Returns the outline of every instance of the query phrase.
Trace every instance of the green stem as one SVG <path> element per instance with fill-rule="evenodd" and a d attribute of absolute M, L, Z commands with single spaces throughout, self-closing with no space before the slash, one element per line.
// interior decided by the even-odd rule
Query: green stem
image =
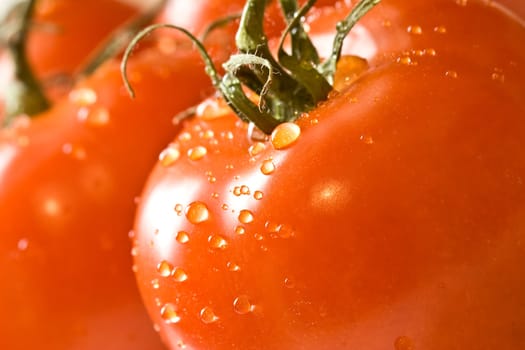
<path fill-rule="evenodd" d="M 241 18 L 241 14 L 237 13 L 238 14 L 229 15 L 212 22 L 212 23 L 205 28 L 200 36 L 200 42 L 204 42 L 212 32 L 233 22 L 240 19 Z"/>
<path fill-rule="evenodd" d="M 319 62 L 319 57 L 317 51 L 303 27 L 301 22 L 303 17 L 311 8 L 315 4 L 316 0 L 310 0 L 297 12 L 296 0 L 281 0 L 281 5 L 288 20 L 288 25 L 283 33 L 279 44 L 278 55 L 279 63 L 289 71 L 293 78 L 297 81 L 307 90 L 310 95 L 312 100 L 305 108 L 312 108 L 320 102 L 326 99 L 332 87 L 322 74 L 314 68 Z M 283 48 L 285 40 L 289 34 L 291 38 L 292 51 L 291 55 L 287 54 Z"/>
<path fill-rule="evenodd" d="M 283 122 L 295 120 L 299 115 L 316 107 L 317 103 L 327 99 L 332 87 L 330 83 L 335 72 L 335 66 L 341 54 L 342 41 L 356 22 L 380 0 L 361 0 L 347 17 L 337 25 L 337 32 L 332 53 L 326 62 L 321 64 L 316 50 L 301 23 L 302 18 L 314 4 L 316 0 L 308 0 L 306 4 L 298 10 L 297 0 L 280 0 L 288 25 L 282 36 L 278 50 L 278 62 L 270 52 L 267 38 L 263 31 L 263 23 L 266 0 L 248 0 L 241 16 L 240 27 L 236 36 L 236 43 L 240 53 L 232 56 L 223 66 L 225 70 L 224 76 L 220 76 L 203 44 L 186 29 L 171 24 L 159 24 L 150 26 L 139 33 L 131 42 L 125 52 L 121 67 L 122 75 L 127 89 L 133 98 L 134 92 L 127 78 L 127 63 L 132 50 L 141 39 L 158 28 L 170 28 L 182 32 L 192 41 L 205 62 L 205 69 L 213 84 L 236 114 L 244 121 L 252 123 L 266 134 L 270 134 L 276 126 Z M 259 95 L 258 105 L 246 96 L 244 88 L 249 88 Z M 292 51 L 289 55 L 283 48 L 284 39 L 289 35 L 292 41 Z"/>
<path fill-rule="evenodd" d="M 337 24 L 336 28 L 337 32 L 334 41 L 331 54 L 327 60 L 319 67 L 319 71 L 327 78 L 330 83 L 333 83 L 333 79 L 336 69 L 337 62 L 340 57 L 343 44 L 345 38 L 357 22 L 369 11 L 381 1 L 379 0 L 361 0 L 352 10 L 348 16 Z"/>
<path fill-rule="evenodd" d="M 15 116 L 23 114 L 31 116 L 38 114 L 48 109 L 50 105 L 45 95 L 39 82 L 34 75 L 26 56 L 26 44 L 29 26 L 34 10 L 36 0 L 29 0 L 23 6 L 19 22 L 13 31 L 14 34 L 7 38 L 6 46 L 11 56 L 15 66 L 14 79 L 6 94 L 6 124 Z"/>
<path fill-rule="evenodd" d="M 272 115 L 262 110 L 249 99 L 245 94 L 242 88 L 242 84 L 235 75 L 234 71 L 241 65 L 248 64 L 257 64 L 269 67 L 270 63 L 263 58 L 256 58 L 256 61 L 251 61 L 248 54 L 241 54 L 245 57 L 241 59 L 235 57 L 224 65 L 233 72 L 228 72 L 221 78 L 214 64 L 212 59 L 207 52 L 204 46 L 194 35 L 184 28 L 175 25 L 167 24 L 154 24 L 144 29 L 135 36 L 126 49 L 121 64 L 121 72 L 126 89 L 132 98 L 136 96 L 127 76 L 127 65 L 132 52 L 135 47 L 142 39 L 156 30 L 162 28 L 170 28 L 183 33 L 192 41 L 203 59 L 205 64 L 205 70 L 217 90 L 221 93 L 225 100 L 230 106 L 239 116 L 243 121 L 254 121 L 256 125 L 266 132 L 270 132 L 280 123 Z M 271 82 L 271 74 L 267 74 L 267 88 Z M 270 69 L 269 73 L 273 73 Z"/>
<path fill-rule="evenodd" d="M 311 96 L 306 88 L 295 79 L 290 74 L 283 66 L 276 61 L 271 52 L 268 45 L 268 41 L 263 28 L 266 0 L 247 0 L 242 14 L 238 32 L 237 31 L 236 40 L 237 48 L 243 53 L 256 55 L 265 59 L 271 64 L 275 73 L 280 78 L 272 80 L 272 87 L 264 97 L 265 100 L 264 105 L 269 107 L 271 113 L 276 119 L 284 121 L 297 117 L 294 111 L 300 106 L 295 106 L 283 109 L 279 101 L 287 101 L 291 104 L 303 104 L 314 105 Z M 242 83 L 248 86 L 258 93 L 262 88 L 267 77 L 257 71 L 253 71 L 249 75 L 244 69 L 242 74 L 238 76 Z"/>
<path fill-rule="evenodd" d="M 115 56 L 123 50 L 134 36 L 138 33 L 140 29 L 152 22 L 152 21 L 164 7 L 166 3 L 166 0 L 156 0 L 145 12 L 132 19 L 112 33 L 98 48 L 88 62 L 77 75 L 77 79 L 82 77 L 91 75 L 102 63 Z"/>

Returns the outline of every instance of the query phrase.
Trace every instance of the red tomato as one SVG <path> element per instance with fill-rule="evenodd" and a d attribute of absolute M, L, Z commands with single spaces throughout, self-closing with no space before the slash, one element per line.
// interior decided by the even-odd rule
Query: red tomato
<path fill-rule="evenodd" d="M 399 53 L 378 58 L 376 66 L 348 87 L 294 124 L 286 124 L 292 136 L 299 126 L 301 133 L 291 146 L 280 149 L 281 136 L 269 141 L 254 141 L 247 136 L 247 126 L 214 101 L 202 106 L 162 154 L 175 156 L 163 159 L 154 169 L 143 192 L 136 219 L 133 253 L 139 287 L 149 312 L 169 348 L 204 349 L 425 349 L 521 349 L 525 347 L 525 249 L 522 243 L 525 238 L 525 122 L 525 26 L 492 6 L 469 1 L 467 6 L 440 0 L 418 3 L 391 2 L 389 9 L 399 8 L 399 16 L 375 17 L 400 36 Z"/>
<path fill-rule="evenodd" d="M 38 0 L 37 4 L 33 27 L 28 38 L 27 47 L 28 58 L 37 76 L 44 80 L 57 74 L 74 75 L 82 64 L 86 64 L 91 54 L 104 39 L 117 28 L 133 16 L 138 14 L 138 9 L 122 1 L 110 0 Z"/>
<path fill-rule="evenodd" d="M 162 147 L 176 130 L 171 120 L 174 115 L 199 101 L 210 86 L 199 59 L 185 50 L 167 53 L 152 49 L 135 54 L 130 61 L 129 76 L 138 96 L 132 101 L 123 87 L 118 60 L 108 61 L 93 75 L 75 87 L 66 99 L 33 120 L 19 119 L 12 128 L 3 130 L 0 139 L 0 275 L 3 285 L 0 291 L 0 348 L 13 350 L 42 349 L 116 349 L 129 350 L 158 349 L 162 347 L 151 325 L 137 291 L 131 267 L 129 233 L 135 208 L 134 199 L 139 193 L 146 176 Z"/>

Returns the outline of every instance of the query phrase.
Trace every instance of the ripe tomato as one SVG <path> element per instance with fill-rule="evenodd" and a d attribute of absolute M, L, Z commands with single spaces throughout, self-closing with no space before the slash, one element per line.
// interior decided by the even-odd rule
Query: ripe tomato
<path fill-rule="evenodd" d="M 138 284 L 150 314 L 169 348 L 204 349 L 426 349 L 521 349 L 525 347 L 525 277 L 521 271 L 525 263 L 525 192 L 523 184 L 525 177 L 525 68 L 525 25 L 494 7 L 478 2 L 459 3 L 438 0 L 410 5 L 388 20 L 387 27 L 404 34 L 396 56 L 384 55 L 369 72 L 296 122 L 302 132 L 291 146 L 279 150 L 280 136 L 271 141 L 255 141 L 247 136 L 247 126 L 214 101 L 202 105 L 197 116 L 189 121 L 163 153 L 164 157 L 150 175 L 137 212 L 133 253 Z M 390 2 L 401 9 L 404 1 Z"/>
<path fill-rule="evenodd" d="M 209 88 L 210 84 L 197 57 L 185 50 L 166 53 L 153 48 L 136 54 L 130 60 L 129 75 L 138 96 L 132 101 L 123 87 L 118 60 L 108 61 L 93 75 L 77 85 L 67 98 L 33 120 L 20 119 L 9 129 L 2 130 L 0 140 L 0 257 L 0 280 L 4 281 L 0 294 L 0 348 L 16 350 L 37 349 L 160 349 L 161 345 L 151 325 L 137 291 L 131 267 L 129 233 L 135 208 L 134 199 L 139 193 L 148 171 L 156 159 L 158 152 L 176 130 L 171 121 L 173 115 L 196 103 Z"/>
<path fill-rule="evenodd" d="M 33 23 L 34 28 L 30 32 L 27 44 L 28 59 L 37 76 L 44 80 L 58 74 L 74 75 L 82 64 L 86 64 L 93 51 L 113 31 L 132 17 L 138 14 L 138 9 L 123 1 L 109 0 L 39 0 L 37 4 L 35 16 Z"/>

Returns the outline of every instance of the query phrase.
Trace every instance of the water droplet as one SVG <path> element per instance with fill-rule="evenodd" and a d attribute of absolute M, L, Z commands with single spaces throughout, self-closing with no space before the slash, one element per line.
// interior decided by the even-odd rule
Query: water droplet
<path fill-rule="evenodd" d="M 183 132 L 178 136 L 178 140 L 182 142 L 187 142 L 191 140 L 192 139 L 192 135 L 189 132 L 185 131 L 187 132 Z"/>
<path fill-rule="evenodd" d="M 187 274 L 183 269 L 179 267 L 175 267 L 172 271 L 171 275 L 176 282 L 183 282 L 187 280 L 188 278 Z"/>
<path fill-rule="evenodd" d="M 293 230 L 290 226 L 286 225 L 279 225 L 278 231 L 277 232 L 278 236 L 284 239 L 290 238 L 295 236 L 295 230 Z"/>
<path fill-rule="evenodd" d="M 222 98 L 209 98 L 197 106 L 196 111 L 196 116 L 197 116 L 204 120 L 210 120 L 225 116 L 231 113 L 231 109 L 227 104 Z"/>
<path fill-rule="evenodd" d="M 189 149 L 187 154 L 190 160 L 196 161 L 202 159 L 207 153 L 207 149 L 203 146 L 197 146 L 190 149 Z"/>
<path fill-rule="evenodd" d="M 182 204 L 176 204 L 174 208 L 175 212 L 180 216 L 182 214 L 183 208 Z"/>
<path fill-rule="evenodd" d="M 24 238 L 23 238 L 18 241 L 17 246 L 18 250 L 23 251 L 27 250 L 29 243 L 28 239 Z"/>
<path fill-rule="evenodd" d="M 265 224 L 265 229 L 270 233 L 276 233 L 279 231 L 280 227 L 280 225 L 276 223 L 270 221 L 266 221 Z"/>
<path fill-rule="evenodd" d="M 284 283 L 285 287 L 291 289 L 295 287 L 295 282 L 290 278 L 288 277 L 284 279 Z"/>
<path fill-rule="evenodd" d="M 368 70 L 369 66 L 368 61 L 361 57 L 353 55 L 344 55 L 338 60 L 336 72 L 334 78 L 334 89 L 341 91 L 343 90 L 351 84 L 361 75 Z M 315 120 L 316 118 L 312 118 L 313 124 L 316 124 Z M 322 105 L 326 105 L 325 101 L 324 103 L 318 104 L 318 106 Z"/>
<path fill-rule="evenodd" d="M 234 230 L 236 234 L 241 235 L 245 234 L 246 232 L 245 228 L 241 226 L 236 226 L 235 230 Z"/>
<path fill-rule="evenodd" d="M 79 106 L 88 106 L 93 104 L 96 103 L 97 99 L 97 95 L 95 91 L 89 88 L 76 88 L 69 93 L 68 97 L 71 102 Z"/>
<path fill-rule="evenodd" d="M 259 233 L 255 233 L 254 235 L 254 239 L 258 241 L 262 241 L 264 238 L 264 236 L 263 235 Z"/>
<path fill-rule="evenodd" d="M 138 256 L 138 251 L 139 253 L 138 247 L 135 246 L 131 248 L 131 256 L 135 257 Z"/>
<path fill-rule="evenodd" d="M 240 271 L 240 266 L 238 264 L 231 262 L 227 262 L 227 264 L 226 265 L 229 271 L 234 272 Z"/>
<path fill-rule="evenodd" d="M 423 32 L 421 26 L 417 25 L 411 25 L 407 27 L 407 32 L 411 34 L 417 35 L 421 35 Z"/>
<path fill-rule="evenodd" d="M 336 30 L 339 32 L 346 32 L 348 29 L 348 24 L 342 21 L 336 23 Z"/>
<path fill-rule="evenodd" d="M 177 42 L 174 38 L 165 36 L 158 36 L 160 37 L 154 41 L 156 41 L 156 45 L 160 52 L 161 52 L 165 55 L 170 55 L 174 54 L 174 53 L 178 47 Z"/>
<path fill-rule="evenodd" d="M 221 205 L 221 209 L 224 210 L 228 210 L 229 208 L 228 204 L 225 204 L 225 203 Z"/>
<path fill-rule="evenodd" d="M 180 152 L 178 146 L 174 144 L 171 144 L 167 147 L 160 153 L 159 158 L 160 164 L 165 167 L 171 166 L 172 165 L 178 160 L 180 156 Z"/>
<path fill-rule="evenodd" d="M 450 78 L 456 79 L 458 77 L 458 73 L 457 72 L 452 70 L 449 70 L 445 72 L 445 76 L 449 77 Z"/>
<path fill-rule="evenodd" d="M 408 56 L 402 56 L 397 58 L 397 62 L 404 65 L 412 65 L 413 63 L 412 59 Z"/>
<path fill-rule="evenodd" d="M 108 124 L 110 119 L 109 111 L 103 107 L 99 106 L 97 107 L 88 108 L 86 107 L 80 108 L 77 113 L 77 119 L 91 126 L 104 126 Z"/>
<path fill-rule="evenodd" d="M 201 309 L 200 314 L 200 318 L 205 324 L 209 324 L 215 322 L 219 319 L 215 314 L 213 310 L 209 307 L 205 307 Z"/>
<path fill-rule="evenodd" d="M 262 164 L 260 168 L 261 172 L 265 175 L 269 175 L 273 173 L 275 170 L 275 166 L 272 160 L 265 160 Z"/>
<path fill-rule="evenodd" d="M 468 0 L 456 0 L 456 4 L 463 7 L 467 6 L 468 2 Z"/>
<path fill-rule="evenodd" d="M 189 240 L 189 236 L 187 232 L 183 231 L 178 231 L 176 235 L 176 241 L 182 244 L 184 244 L 188 242 Z"/>
<path fill-rule="evenodd" d="M 368 135 L 361 135 L 360 138 L 361 141 L 368 145 L 370 145 L 374 143 L 374 141 L 372 137 Z"/>
<path fill-rule="evenodd" d="M 386 19 L 382 21 L 382 26 L 387 27 L 391 27 L 392 24 L 390 20 Z"/>
<path fill-rule="evenodd" d="M 227 240 L 222 236 L 220 235 L 213 234 L 208 237 L 208 241 L 211 247 L 215 249 L 223 250 L 227 248 L 228 244 Z"/>
<path fill-rule="evenodd" d="M 84 148 L 80 146 L 71 144 L 72 143 L 67 143 L 62 146 L 62 150 L 64 154 L 70 155 L 74 158 L 78 160 L 82 160 L 86 158 L 86 152 Z"/>
<path fill-rule="evenodd" d="M 264 143 L 260 142 L 256 142 L 250 146 L 248 151 L 251 157 L 258 155 L 263 151 L 264 151 L 266 147 Z"/>
<path fill-rule="evenodd" d="M 216 199 L 219 198 L 219 193 L 215 192 L 214 191 L 211 195 L 211 197 Z"/>
<path fill-rule="evenodd" d="M 158 279 L 153 279 L 151 282 L 152 288 L 154 289 L 158 289 L 160 288 L 160 284 Z"/>
<path fill-rule="evenodd" d="M 426 55 L 431 56 L 436 56 L 436 50 L 432 48 L 428 48 L 424 50 Z"/>
<path fill-rule="evenodd" d="M 221 136 L 224 138 L 228 140 L 232 140 L 234 139 L 234 135 L 233 132 L 229 131 L 221 133 Z"/>
<path fill-rule="evenodd" d="M 263 197 L 263 193 L 262 191 L 258 191 L 258 190 L 254 192 L 254 199 L 259 200 L 261 200 Z"/>
<path fill-rule="evenodd" d="M 163 305 L 160 311 L 161 315 L 161 317 L 166 323 L 171 324 L 176 323 L 180 321 L 180 316 L 177 314 L 175 305 L 171 304 L 172 303 L 168 303 Z"/>
<path fill-rule="evenodd" d="M 240 196 L 242 194 L 241 191 L 241 187 L 239 186 L 235 186 L 233 190 L 233 194 L 236 196 Z"/>
<path fill-rule="evenodd" d="M 186 349 L 186 344 L 181 340 L 177 340 L 177 343 L 176 344 L 179 349 Z"/>
<path fill-rule="evenodd" d="M 394 344 L 395 350 L 413 350 L 414 348 L 412 340 L 409 337 L 405 336 L 400 336 L 395 340 Z"/>
<path fill-rule="evenodd" d="M 503 73 L 503 70 L 499 68 L 494 68 L 494 70 L 492 74 L 491 75 L 491 79 L 495 81 L 501 82 L 502 84 L 505 80 L 505 77 Z"/>
<path fill-rule="evenodd" d="M 190 222 L 194 224 L 198 224 L 207 221 L 209 217 L 209 212 L 207 206 L 202 202 L 193 202 L 187 207 L 186 212 L 186 217 Z"/>
<path fill-rule="evenodd" d="M 278 150 L 286 148 L 290 146 L 297 141 L 300 135 L 301 131 L 300 127 L 296 124 L 292 122 L 286 122 L 281 124 L 280 124 L 275 128 L 271 134 L 271 142 L 273 147 Z"/>
<path fill-rule="evenodd" d="M 170 263 L 165 260 L 162 260 L 157 266 L 157 272 L 163 277 L 167 277 L 171 275 L 173 268 L 173 267 Z"/>
<path fill-rule="evenodd" d="M 251 211 L 244 209 L 240 211 L 238 218 L 239 222 L 246 224 L 253 222 L 254 218 L 253 214 Z"/>
<path fill-rule="evenodd" d="M 203 132 L 202 132 L 199 134 L 201 138 L 206 139 L 212 139 L 214 136 L 214 131 L 212 130 L 207 130 Z"/>
<path fill-rule="evenodd" d="M 246 195 L 250 195 L 250 190 L 248 186 L 244 185 L 242 185 L 240 189 L 241 193 L 241 194 Z"/>
<path fill-rule="evenodd" d="M 254 308 L 249 299 L 246 295 L 241 295 L 234 299 L 233 304 L 234 311 L 239 314 L 246 314 L 252 312 Z"/>
<path fill-rule="evenodd" d="M 46 198 L 43 203 L 43 212 L 47 215 L 52 217 L 61 214 L 62 210 L 62 206 L 60 202 L 55 198 Z"/>
<path fill-rule="evenodd" d="M 443 25 L 438 26 L 434 27 L 434 32 L 441 34 L 445 34 L 447 31 L 446 27 Z"/>

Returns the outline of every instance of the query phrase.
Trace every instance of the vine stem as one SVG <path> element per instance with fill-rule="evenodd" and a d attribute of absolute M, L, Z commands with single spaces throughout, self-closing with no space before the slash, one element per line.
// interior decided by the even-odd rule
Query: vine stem
<path fill-rule="evenodd" d="M 133 48 L 147 35 L 159 28 L 170 28 L 183 33 L 191 40 L 204 61 L 206 73 L 210 76 L 212 83 L 235 113 L 244 121 L 252 123 L 265 134 L 271 134 L 275 127 L 284 122 L 293 121 L 303 113 L 315 108 L 320 102 L 326 100 L 333 89 L 333 80 L 337 63 L 340 58 L 343 40 L 357 21 L 376 5 L 381 0 L 360 0 L 344 20 L 337 24 L 332 52 L 326 61 L 320 62 L 319 56 L 304 28 L 302 19 L 313 6 L 317 0 L 309 0 L 298 10 L 298 0 L 280 0 L 282 9 L 288 24 L 279 43 L 277 59 L 272 55 L 263 26 L 267 0 L 247 0 L 240 19 L 240 24 L 235 39 L 239 53 L 231 56 L 223 65 L 225 72 L 221 77 L 203 44 L 187 30 L 179 26 L 168 24 L 159 24 L 148 27 L 139 33 L 128 46 L 121 64 L 121 70 L 125 86 L 133 98 L 134 92 L 127 78 L 127 64 Z M 287 36 L 291 36 L 292 48 L 291 53 L 287 53 L 282 46 Z M 245 89 L 251 90 L 258 95 L 258 105 L 248 97 Z M 233 17 L 224 19 L 230 22 Z"/>
<path fill-rule="evenodd" d="M 23 114 L 33 116 L 46 110 L 51 106 L 32 70 L 26 56 L 26 45 L 28 33 L 31 21 L 35 8 L 36 0 L 29 0 L 25 2 L 17 4 L 13 11 L 18 20 L 12 27 L 12 33 L 5 38 L 5 45 L 14 63 L 14 76 L 12 81 L 6 92 L 6 118 L 5 123 L 8 124 L 15 116 Z"/>

